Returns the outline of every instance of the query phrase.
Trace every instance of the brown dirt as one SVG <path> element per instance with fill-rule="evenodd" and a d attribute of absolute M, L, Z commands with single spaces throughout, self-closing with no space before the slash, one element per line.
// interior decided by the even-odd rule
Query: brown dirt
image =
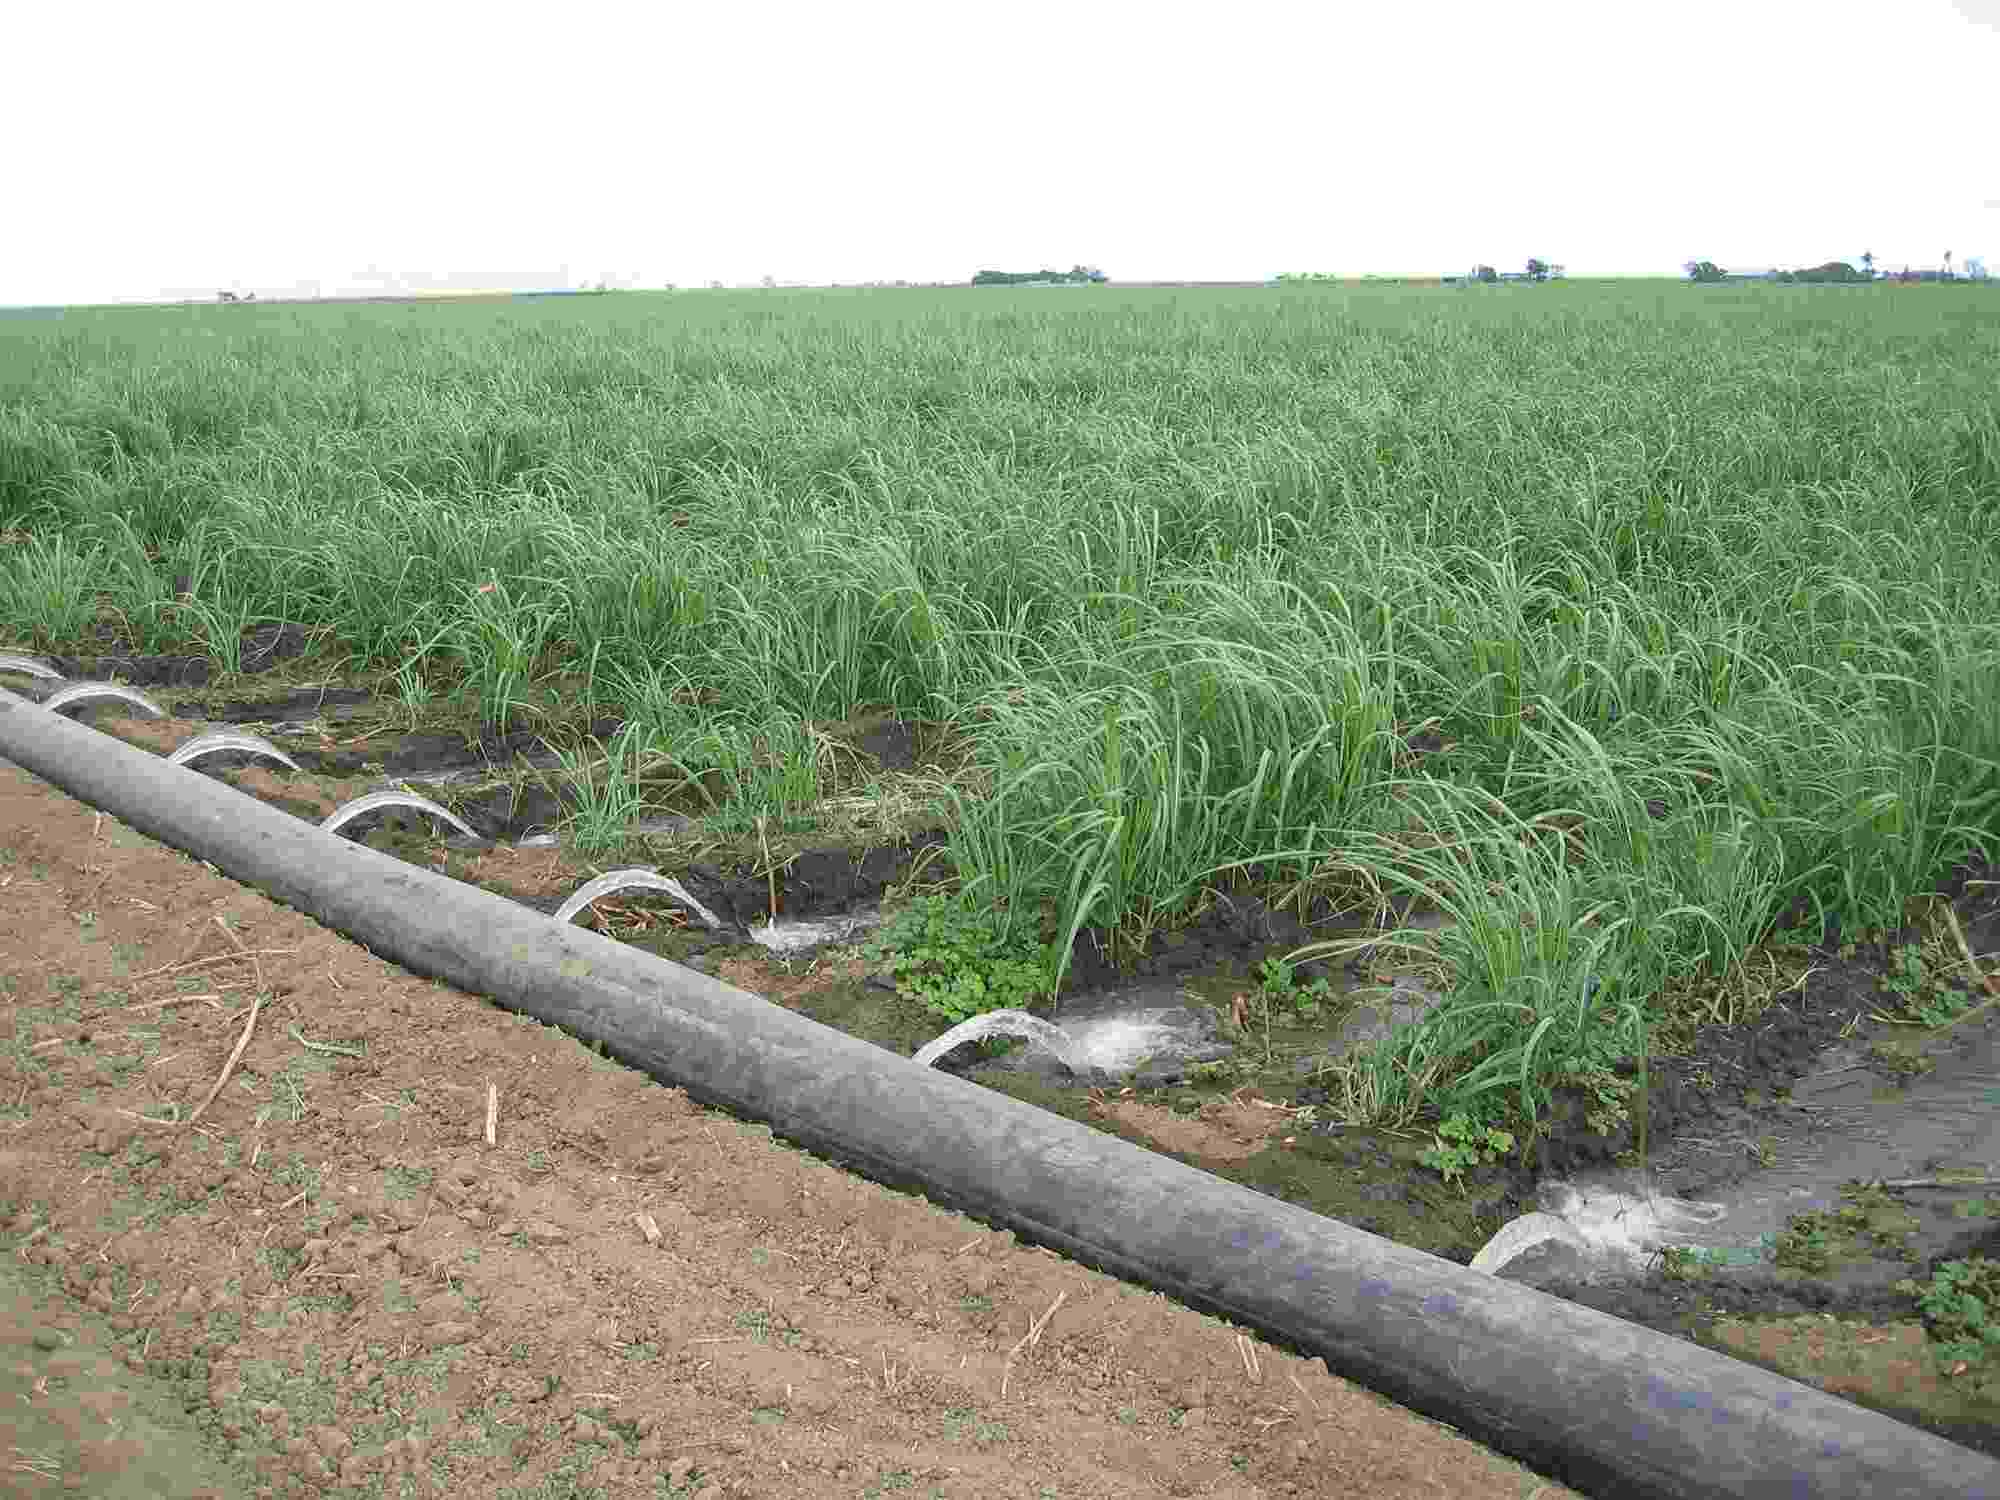
<path fill-rule="evenodd" d="M 1246 1160 L 1259 1154 L 1269 1145 L 1272 1137 L 1292 1128 L 1291 1111 L 1263 1104 L 1247 1093 L 1224 1100 L 1208 1101 L 1192 1116 L 1178 1115 L 1170 1108 L 1123 1099 L 1107 1100 L 1099 1106 L 1099 1112 L 1131 1130 L 1136 1130 L 1167 1151 L 1224 1162 Z"/>
<path fill-rule="evenodd" d="M 669 1496 L 1443 1496 L 1559 1499 L 1570 1494 L 1456 1434 L 1211 1319 L 829 1166 L 478 998 L 424 981 L 0 762 L 0 1283 L 5 1289 L 1 1495 Z M 1260 1140 L 1265 1112 L 1244 1101 L 1203 1128 Z M 219 1095 L 191 1124 L 249 1024 L 248 1041 Z M 494 1144 L 484 1141 L 489 1088 L 498 1104 Z"/>

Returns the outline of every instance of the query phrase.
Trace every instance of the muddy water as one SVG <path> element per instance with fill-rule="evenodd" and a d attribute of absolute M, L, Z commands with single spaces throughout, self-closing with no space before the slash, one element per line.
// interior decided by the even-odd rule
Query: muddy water
<path fill-rule="evenodd" d="M 1586 1195 L 1622 1196 L 1637 1220 L 1650 1201 L 1704 1210 L 1704 1219 L 1652 1237 L 1683 1252 L 1636 1270 L 1603 1254 L 1608 1233 L 1592 1246 L 1551 1238 L 1496 1273 L 1746 1358 L 1988 1452 L 2000 1451 L 2000 1381 L 1991 1365 L 1944 1356 L 1937 1335 L 1961 1331 L 1929 1326 L 1915 1295 L 1941 1267 L 2000 1260 L 2000 1026 L 1989 1011 L 1941 1033 L 1871 1025 L 1829 1045 L 1772 1109 L 1743 1119 L 1733 1139 L 1691 1130 L 1662 1143 L 1648 1184 L 1635 1173 L 1578 1173 L 1568 1181 Z M 1930 1067 L 1910 1077 L 1908 1061 L 1884 1071 L 1882 1053 Z"/>
<path fill-rule="evenodd" d="M 1881 1284 L 1902 1260 L 1961 1250 L 2000 1216 L 2000 1178 L 2000 1031 L 1975 1019 L 1950 1030 L 1912 1032 L 1896 1051 L 1931 1066 L 1904 1081 L 1885 1077 L 1866 1046 L 1850 1043 L 1830 1050 L 1813 1073 L 1791 1085 L 1788 1102 L 1795 1118 L 1768 1132 L 1764 1145 L 1773 1164 L 1728 1191 L 1725 1217 L 1701 1230 L 1697 1242 L 1717 1255 L 1722 1275 L 1754 1263 L 1778 1264 L 1778 1242 L 1801 1214 L 1837 1214 L 1851 1204 L 1839 1191 L 1848 1182 L 1924 1182 L 1925 1186 L 1887 1189 L 1900 1208 L 1872 1214 L 1863 1234 L 1832 1232 L 1819 1275 L 1841 1288 Z M 1899 1261 L 1885 1268 L 1881 1253 L 1892 1243 L 1900 1248 Z"/>

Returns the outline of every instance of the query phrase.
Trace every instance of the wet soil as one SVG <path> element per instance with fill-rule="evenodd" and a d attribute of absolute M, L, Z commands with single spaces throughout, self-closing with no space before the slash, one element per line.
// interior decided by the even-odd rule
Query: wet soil
<path fill-rule="evenodd" d="M 1226 1063 L 1088 1090 L 967 1048 L 946 1062 L 982 1083 L 1333 1217 L 1464 1264 L 1508 1221 L 1535 1208 L 1541 1183 L 1635 1164 L 1643 1112 L 1650 1169 L 1663 1191 L 1701 1201 L 1747 1192 L 1811 1150 L 1826 1188 L 1838 1182 L 1839 1154 L 1793 1087 L 1847 1065 L 1889 1092 L 1921 1086 L 1925 1047 L 1966 1046 L 1993 1014 L 1941 1036 L 1913 1022 L 1912 1005 L 1975 987 L 1962 971 L 1912 994 L 1908 955 L 1928 944 L 1937 976 L 1937 907 L 1896 933 L 1842 934 L 1837 928 L 1759 953 L 1774 977 L 1717 1022 L 1686 1022 L 1721 993 L 1676 996 L 1675 1023 L 1657 1034 L 1641 1112 L 1637 1063 L 1562 1087 L 1522 1154 L 1468 1169 L 1452 1184 L 1420 1160 L 1432 1134 L 1353 1128 L 1329 1120 L 1329 1091 L 1314 1079 L 1335 1023 L 1403 976 L 1365 951 L 1347 963 L 1300 966 L 1299 980 L 1326 979 L 1338 997 L 1319 1018 L 1255 1006 L 1259 963 L 1326 936 L 1354 913 L 1277 911 L 1252 889 L 1221 895 L 1181 930 L 1159 935 L 1144 955 L 1114 955 L 1103 934 L 1085 933 L 1074 955 L 1064 1006 L 1093 997 L 1208 1007 L 1237 1052 Z M 690 815 L 675 829 L 587 859 L 568 848 L 520 848 L 515 841 L 558 825 L 571 809 L 532 770 L 554 747 L 532 735 L 407 729 L 364 688 L 171 697 L 169 721 L 132 720 L 115 707 L 85 711 L 105 731 L 164 752 L 215 721 L 257 726 L 301 762 L 304 777 L 218 756 L 203 769 L 299 815 L 318 818 L 391 775 L 458 812 L 483 836 L 478 845 L 444 837 L 422 816 L 391 814 L 349 828 L 375 846 L 550 911 L 593 874 L 635 862 L 674 876 L 727 924 L 709 932 L 666 897 L 635 891 L 601 903 L 584 921 L 906 1055 L 942 1033 L 945 1023 L 897 991 L 879 959 L 849 946 L 781 960 L 747 938 L 752 925 L 856 911 L 948 870 L 943 831 L 920 818 L 828 819 L 770 847 Z M 1769 1256 L 1721 1276 L 1681 1262 L 1621 1281 L 1568 1275 L 1559 1258 L 1529 1257 L 1507 1273 L 1580 1303 L 1762 1364 L 2000 1455 L 2000 1390 L 1993 1370 L 1941 1362 L 1914 1291 L 1942 1267 L 2000 1247 L 1985 1215 L 2000 1215 L 2000 1191 L 1872 1188 L 1858 1182 L 1849 1201 L 1783 1217 Z M 2000 952 L 2000 868 L 1979 859 L 1943 874 L 1937 890 L 1990 970 Z M 925 738 L 913 727 L 873 721 L 830 728 L 869 776 L 922 770 Z"/>
<path fill-rule="evenodd" d="M 116 626 L 101 623 L 93 633 L 98 651 L 71 656 L 46 655 L 42 658 L 66 679 L 117 681 L 136 687 L 202 687 L 221 675 L 218 665 L 208 654 L 152 654 L 135 651 Z M 251 628 L 241 639 L 240 673 L 252 676 L 305 656 L 311 642 L 310 632 L 295 624 L 276 622 Z"/>
<path fill-rule="evenodd" d="M 1606 1277 L 1580 1272 L 1562 1250 L 1526 1258 L 1500 1273 L 1615 1316 L 1720 1348 L 1990 1453 L 2000 1454 L 2000 1362 L 1946 1358 L 1943 1346 L 1965 1332 L 1928 1314 L 1917 1298 L 1945 1268 L 2000 1262 L 2000 1007 L 1944 1029 L 1914 1024 L 1887 983 L 1926 934 L 1915 924 L 1872 944 L 1814 944 L 1803 984 L 1746 1026 L 1703 1028 L 1683 1057 L 1654 1058 L 1648 1169 L 1659 1191 L 1685 1201 L 1729 1204 L 1735 1228 L 1728 1238 L 1696 1231 L 1680 1238 L 1713 1247 L 1686 1257 L 1665 1257 L 1645 1275 Z M 2000 974 L 1996 866 L 1981 862 L 1942 882 L 1985 969 Z M 1630 1135 L 1629 1125 L 1603 1139 L 1571 1131 L 1546 1143 L 1576 1178 L 1605 1173 L 1602 1147 Z M 1745 1227 L 1767 1226 L 1758 1243 L 1744 1243 Z M 1840 1109 L 1824 1102 L 1838 1096 L 1861 1101 Z"/>

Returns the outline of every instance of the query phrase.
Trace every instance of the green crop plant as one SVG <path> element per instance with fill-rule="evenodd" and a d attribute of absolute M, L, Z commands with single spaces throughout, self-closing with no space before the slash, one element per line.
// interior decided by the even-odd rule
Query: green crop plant
<path fill-rule="evenodd" d="M 1454 919 L 1446 931 L 1390 934 L 1436 982 L 1444 1003 L 1354 1064 L 1385 1124 L 1440 1108 L 1536 1116 L 1559 1078 L 1641 1053 L 1666 981 L 1705 975 L 1711 1020 L 1740 1019 L 1746 960 L 1788 909 L 1862 930 L 1901 924 L 1903 903 L 1954 858 L 2000 841 L 2000 574 L 1991 564 L 1999 326 L 1977 285 L 1892 301 L 1845 289 L 1547 284 L 1525 299 L 1399 286 L 1197 292 L 1104 288 L 1079 302 L 1008 290 L 607 297 L 453 306 L 271 306 L 252 324 L 212 310 L 119 308 L 0 323 L 0 646 L 78 653 L 102 628 L 229 653 L 247 621 L 294 621 L 360 674 L 412 670 L 439 703 L 509 724 L 543 711 L 554 678 L 646 730 L 645 791 L 696 800 L 734 836 L 802 817 L 830 783 L 813 726 L 883 712 L 942 730 L 933 794 L 964 904 L 1060 986 L 1079 939 L 1131 955 L 1232 892 L 1346 882 L 1397 892 Z M 1418 754 L 1411 725 L 1431 725 L 1442 748 Z M 197 611 L 167 586 L 188 574 Z"/>
<path fill-rule="evenodd" d="M 564 781 L 575 808 L 566 827 L 573 842 L 582 852 L 593 853 L 615 849 L 632 835 L 632 827 L 642 817 L 642 760 L 648 735 L 645 725 L 630 720 L 614 734 L 609 745 L 598 744 L 595 758 L 581 749 L 557 749 Z"/>
<path fill-rule="evenodd" d="M 482 719 L 504 732 L 516 716 L 537 711 L 526 695 L 539 676 L 561 618 L 547 601 L 513 596 L 501 582 L 490 579 L 469 590 L 461 610 L 434 635 L 431 645 L 443 644 L 457 658 L 464 685 L 476 695 Z"/>
<path fill-rule="evenodd" d="M 414 730 L 434 698 L 433 689 L 418 661 L 412 660 L 397 667 L 394 677 L 399 702 L 410 728 Z"/>

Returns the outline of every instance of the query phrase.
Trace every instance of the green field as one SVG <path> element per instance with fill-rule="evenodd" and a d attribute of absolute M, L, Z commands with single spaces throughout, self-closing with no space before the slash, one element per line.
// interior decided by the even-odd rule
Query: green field
<path fill-rule="evenodd" d="M 1575 284 L 1517 288 L 631 295 L 510 303 L 103 310 L 0 322 L 0 640 L 67 652 L 108 618 L 146 650 L 212 649 L 227 665 L 244 626 L 278 618 L 324 630 L 331 661 L 530 725 L 563 701 L 630 715 L 614 760 L 720 774 L 737 813 L 782 821 L 820 793 L 818 724 L 876 709 L 952 728 L 963 756 L 936 792 L 968 903 L 1013 937 L 1067 947 L 1087 923 L 1141 946 L 1232 878 L 1280 893 L 1419 891 L 1458 918 L 1433 940 L 1458 982 L 1453 1005 L 1378 1061 L 1371 1099 L 1393 1114 L 1422 1087 L 1442 1109 L 1636 1051 L 1663 986 L 1709 977 L 1720 1016 L 1741 959 L 1785 917 L 1890 925 L 1953 859 L 2000 844 L 2000 304 L 1984 287 L 1737 288 Z M 195 609 L 171 608 L 176 576 L 194 578 Z"/>

